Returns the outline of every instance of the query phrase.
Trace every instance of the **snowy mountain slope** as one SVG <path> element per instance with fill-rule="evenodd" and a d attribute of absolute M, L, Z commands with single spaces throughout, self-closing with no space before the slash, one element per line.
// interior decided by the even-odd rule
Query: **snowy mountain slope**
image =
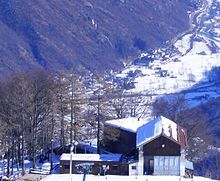
<path fill-rule="evenodd" d="M 131 72 L 141 72 L 133 79 L 135 87 L 130 91 L 144 93 L 149 91 L 155 94 L 160 95 L 179 92 L 187 89 L 186 95 L 192 105 L 195 105 L 199 103 L 197 98 L 203 96 L 204 99 L 207 99 L 219 96 L 219 83 L 214 82 L 210 83 L 209 77 L 207 75 L 214 68 L 220 66 L 220 0 L 209 0 L 203 2 L 203 4 L 197 12 L 193 13 L 189 12 L 190 18 L 191 29 L 172 41 L 171 40 L 171 45 L 155 50 L 151 53 L 143 53 L 139 58 L 139 63 L 134 63 L 117 75 L 120 78 L 127 78 Z M 189 90 L 193 87 L 192 91 Z M 197 87 L 198 83 L 200 87 Z"/>
<path fill-rule="evenodd" d="M 136 180 L 141 181 L 162 181 L 166 180 L 173 181 L 188 181 L 192 179 L 186 179 L 175 176 L 110 176 L 112 175 L 103 176 L 87 175 L 85 180 L 94 181 L 102 181 L 106 180 L 117 181 L 124 179 L 127 181 L 132 181 Z M 42 180 L 43 181 L 55 181 L 53 180 L 60 181 L 66 181 L 70 180 L 70 176 L 67 174 L 61 174 L 59 175 L 51 175 Z M 195 177 L 194 176 L 193 181 L 212 181 L 211 179 L 200 177 Z M 79 180 L 80 181 L 83 179 L 83 175 L 72 175 L 72 180 L 77 181 Z"/>

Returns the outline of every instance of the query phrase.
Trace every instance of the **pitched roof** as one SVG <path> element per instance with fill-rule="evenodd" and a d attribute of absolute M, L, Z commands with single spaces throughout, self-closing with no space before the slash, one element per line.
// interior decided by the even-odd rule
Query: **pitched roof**
<path fill-rule="evenodd" d="M 153 140 L 161 135 L 162 135 L 174 141 L 183 146 L 187 146 L 186 133 L 186 131 L 174 122 L 162 116 L 159 116 L 154 119 L 143 125 L 137 129 L 137 135 L 136 146 L 139 147 Z"/>
<path fill-rule="evenodd" d="M 142 118 L 128 117 L 130 118 L 117 119 L 106 121 L 105 124 L 113 127 L 121 129 L 127 131 L 131 132 L 136 133 L 137 129 L 141 126 L 147 123 L 148 121 L 141 119 Z"/>

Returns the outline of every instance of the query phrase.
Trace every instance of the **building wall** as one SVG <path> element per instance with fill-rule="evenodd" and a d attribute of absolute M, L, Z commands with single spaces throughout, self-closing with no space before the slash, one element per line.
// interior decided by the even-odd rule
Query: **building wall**
<path fill-rule="evenodd" d="M 138 175 L 143 175 L 144 171 L 144 156 L 143 147 L 140 147 L 139 150 L 138 166 Z"/>
<path fill-rule="evenodd" d="M 130 163 L 129 166 L 129 176 L 139 175 L 138 174 L 138 162 L 132 162 L 134 163 Z"/>
<path fill-rule="evenodd" d="M 117 153 L 126 154 L 130 152 L 134 149 L 136 149 L 136 133 L 131 132 L 123 130 L 116 128 L 111 127 L 112 132 L 118 132 L 119 134 L 119 135 L 116 141 L 110 139 L 108 135 L 108 137 L 104 137 L 104 140 L 105 150 L 109 151 L 113 153 Z M 106 126 L 105 124 L 105 131 L 107 128 L 108 130 L 110 126 Z"/>
<path fill-rule="evenodd" d="M 72 173 L 75 174 L 81 174 L 83 173 L 83 169 L 82 166 L 77 166 L 80 164 L 86 163 L 90 163 L 94 165 L 91 165 L 89 173 L 92 174 L 96 175 L 100 174 L 103 175 L 104 173 L 103 165 L 104 165 L 108 168 L 105 173 L 105 174 L 112 175 L 128 175 L 129 173 L 129 168 L 128 163 L 114 162 L 106 162 L 102 161 L 98 162 L 84 161 L 73 161 L 72 164 Z M 60 164 L 60 173 L 63 174 L 68 174 L 70 171 L 70 161 L 62 161 L 61 159 Z"/>
<path fill-rule="evenodd" d="M 180 163 L 180 176 L 185 176 L 185 149 L 182 148 L 181 150 Z"/>
<path fill-rule="evenodd" d="M 176 143 L 176 142 L 169 139 L 164 136 L 161 136 L 143 146 L 144 154 L 144 156 L 180 156 L 180 152 L 181 148 L 179 144 Z"/>
<path fill-rule="evenodd" d="M 182 154 L 182 153 L 184 149 L 181 149 L 181 147 L 176 141 L 171 138 L 167 138 L 167 137 L 162 135 L 157 138 L 148 143 L 147 143 L 139 148 L 139 161 L 138 166 L 139 164 L 138 171 L 139 175 L 143 174 L 152 175 L 182 175 L 184 169 L 185 172 L 185 168 L 183 168 L 183 162 L 185 158 Z"/>

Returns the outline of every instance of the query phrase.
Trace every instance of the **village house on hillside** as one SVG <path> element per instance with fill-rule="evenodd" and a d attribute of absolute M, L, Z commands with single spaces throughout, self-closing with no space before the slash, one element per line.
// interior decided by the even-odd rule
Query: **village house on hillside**
<path fill-rule="evenodd" d="M 97 174 L 102 174 L 103 170 L 102 165 L 108 166 L 105 174 L 130 175 L 170 175 L 192 177 L 193 173 L 193 164 L 185 159 L 185 150 L 187 146 L 187 137 L 186 130 L 170 120 L 162 116 L 160 116 L 150 121 L 136 118 L 129 118 L 106 121 L 105 126 L 105 130 L 112 130 L 113 132 L 118 131 L 117 139 L 112 139 L 109 137 L 104 137 L 105 151 L 111 152 L 109 156 L 121 154 L 120 159 L 115 160 L 107 159 L 109 160 L 101 159 L 82 159 L 84 157 L 79 157 L 75 154 L 76 160 L 72 159 L 74 170 L 80 170 L 79 165 L 87 163 L 90 165 L 90 173 Z M 61 166 L 67 168 L 68 168 L 69 159 L 61 160 Z M 102 155 L 95 156 L 97 157 L 108 158 L 108 154 L 103 157 Z M 90 154 L 90 158 L 94 158 L 94 154 Z M 68 172 L 66 169 L 64 173 Z M 75 168 L 77 164 L 78 168 Z"/>

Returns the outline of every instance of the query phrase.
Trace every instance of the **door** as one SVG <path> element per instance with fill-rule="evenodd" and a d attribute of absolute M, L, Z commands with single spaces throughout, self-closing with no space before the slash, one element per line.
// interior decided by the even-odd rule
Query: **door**
<path fill-rule="evenodd" d="M 153 175 L 154 169 L 154 159 L 150 159 L 148 165 L 148 173 L 149 175 Z"/>
<path fill-rule="evenodd" d="M 154 157 L 152 156 L 145 156 L 144 159 L 144 168 L 143 172 L 144 170 L 143 174 L 146 175 L 153 175 L 154 169 Z"/>

